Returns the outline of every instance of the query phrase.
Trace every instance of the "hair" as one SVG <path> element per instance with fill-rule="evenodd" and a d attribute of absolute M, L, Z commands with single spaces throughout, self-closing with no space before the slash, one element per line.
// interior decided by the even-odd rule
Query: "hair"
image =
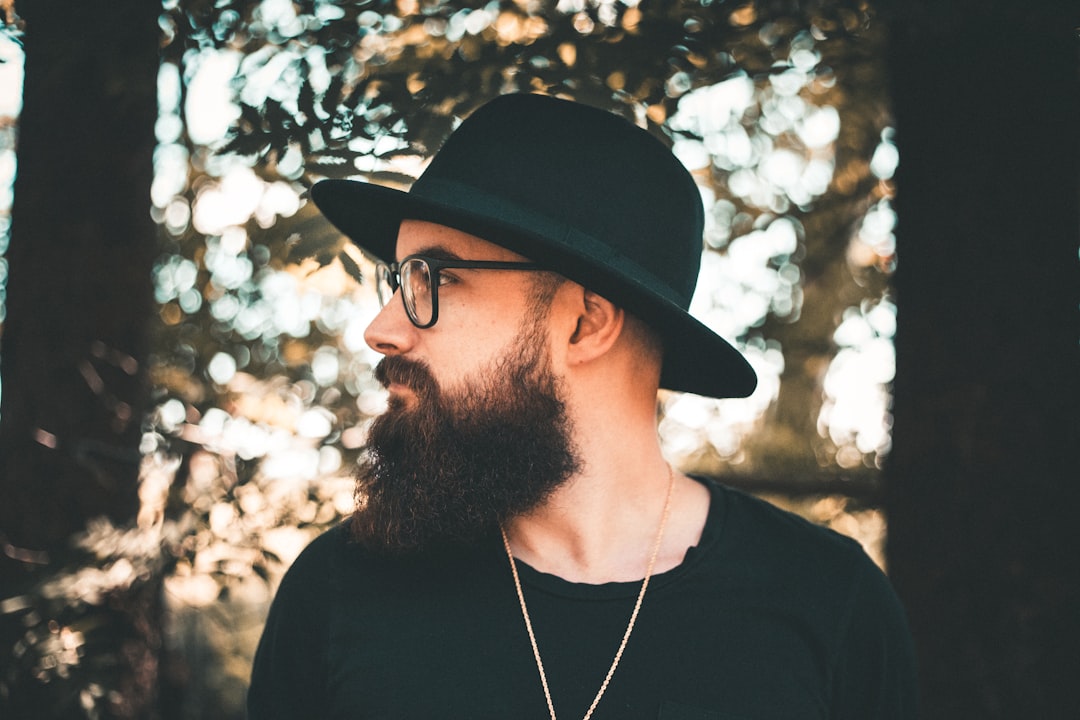
<path fill-rule="evenodd" d="M 629 330 L 636 340 L 641 346 L 643 351 L 652 354 L 662 357 L 664 352 L 664 342 L 660 332 L 649 323 L 635 314 L 628 313 L 629 325 Z"/>
<path fill-rule="evenodd" d="M 637 347 L 639 356 L 647 361 L 654 362 L 658 368 L 662 368 L 664 353 L 664 343 L 660 333 L 650 324 L 633 313 L 627 312 L 624 327 L 624 333 L 633 344 Z"/>
<path fill-rule="evenodd" d="M 560 287 L 568 281 L 566 277 L 554 271 L 543 270 L 531 273 L 531 280 L 530 297 L 531 305 L 539 311 L 541 317 L 546 317 L 555 296 Z"/>

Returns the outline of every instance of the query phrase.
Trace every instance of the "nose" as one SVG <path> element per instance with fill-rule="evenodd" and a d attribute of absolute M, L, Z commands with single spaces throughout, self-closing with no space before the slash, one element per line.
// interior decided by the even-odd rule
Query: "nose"
<path fill-rule="evenodd" d="M 415 343 L 417 335 L 417 329 L 408 318 L 402 301 L 399 296 L 401 291 L 397 290 L 364 331 L 365 342 L 374 350 L 385 355 L 403 354 L 409 351 Z"/>

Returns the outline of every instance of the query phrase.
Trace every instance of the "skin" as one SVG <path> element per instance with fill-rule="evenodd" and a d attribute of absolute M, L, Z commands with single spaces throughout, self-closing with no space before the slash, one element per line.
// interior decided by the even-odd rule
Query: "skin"
<path fill-rule="evenodd" d="M 515 556 L 535 568 L 573 582 L 596 583 L 640 580 L 644 575 L 662 513 L 668 482 L 668 469 L 658 441 L 655 412 L 661 357 L 636 319 L 602 297 L 569 280 L 557 289 L 545 327 L 553 372 L 560 379 L 583 468 L 534 511 L 513 519 L 505 528 Z M 371 348 L 385 355 L 401 355 L 426 362 L 441 386 L 460 389 L 514 341 L 531 302 L 529 274 L 518 271 L 468 270 L 445 270 L 447 277 L 439 290 L 440 316 L 434 327 L 421 330 L 411 324 L 399 299 L 387 304 L 366 329 L 365 339 Z M 524 257 L 472 235 L 427 221 L 405 220 L 400 227 L 396 257 L 435 251 L 470 260 L 527 261 Z M 699 541 L 708 510 L 708 489 L 676 472 L 671 511 L 654 574 L 678 566 L 688 549 Z M 414 401 L 408 388 L 392 384 L 388 391 L 407 403 Z"/>

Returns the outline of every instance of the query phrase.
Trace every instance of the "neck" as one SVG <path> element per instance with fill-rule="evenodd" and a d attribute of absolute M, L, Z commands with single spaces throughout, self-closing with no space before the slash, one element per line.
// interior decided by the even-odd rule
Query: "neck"
<path fill-rule="evenodd" d="M 593 583 L 637 581 L 643 578 L 661 518 L 671 476 L 672 490 L 670 515 L 654 572 L 663 572 L 680 564 L 686 551 L 700 539 L 708 509 L 708 491 L 704 486 L 677 472 L 671 473 L 654 440 L 654 451 L 632 452 L 633 444 L 626 442 L 603 463 L 594 452 L 586 461 L 585 469 L 558 489 L 544 505 L 507 523 L 505 528 L 514 556 L 538 570 L 555 575 L 572 582 Z"/>
<path fill-rule="evenodd" d="M 674 477 L 669 517 L 653 572 L 664 572 L 681 563 L 687 549 L 699 542 L 708 511 L 709 493 L 706 487 L 675 471 L 673 476 L 661 451 L 656 426 L 656 384 L 640 382 L 641 370 L 628 349 L 623 364 L 570 366 L 565 377 L 565 400 L 582 469 L 556 490 L 543 505 L 508 522 L 504 527 L 513 555 L 536 569 L 573 582 L 592 583 L 635 581 L 643 579 L 661 519 L 670 477 Z"/>

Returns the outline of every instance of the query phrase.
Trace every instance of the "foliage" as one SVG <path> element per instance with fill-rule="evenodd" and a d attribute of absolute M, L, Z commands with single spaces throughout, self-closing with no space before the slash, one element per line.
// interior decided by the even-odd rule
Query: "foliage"
<path fill-rule="evenodd" d="M 873 60 L 882 38 L 867 4 L 855 2 L 761 3 L 732 6 L 725 3 L 473 2 L 257 2 L 173 3 L 162 20 L 169 40 L 164 59 L 182 69 L 181 98 L 200 61 L 210 53 L 235 53 L 237 115 L 227 138 L 210 151 L 194 142 L 184 149 L 196 173 L 175 198 L 162 199 L 163 215 L 177 214 L 162 267 L 182 257 L 198 268 L 194 284 L 164 300 L 166 326 L 162 351 L 160 377 L 184 378 L 185 389 L 159 384 L 199 408 L 214 405 L 215 391 L 200 381 L 210 360 L 223 352 L 234 355 L 237 367 L 260 377 L 279 372 L 308 380 L 315 352 L 337 353 L 342 371 L 369 363 L 361 346 L 344 353 L 331 328 L 311 326 L 311 334 L 229 326 L 248 307 L 265 307 L 266 279 L 298 258 L 314 257 L 310 270 L 338 261 L 350 276 L 362 280 L 362 259 L 302 201 L 305 188 L 322 177 L 355 177 L 406 187 L 458 119 L 496 93 L 531 89 L 566 95 L 616 110 L 652 129 L 697 164 L 697 174 L 716 199 L 707 246 L 718 256 L 704 312 L 721 333 L 740 341 L 766 375 L 784 374 L 752 399 L 742 427 L 717 440 L 703 427 L 684 455 L 689 463 L 710 470 L 777 471 L 771 458 L 783 458 L 783 472 L 815 473 L 848 444 L 843 467 L 879 462 L 880 439 L 854 450 L 854 436 L 817 440 L 822 373 L 836 349 L 827 339 L 850 307 L 865 317 L 881 304 L 892 248 L 867 245 L 853 263 L 848 251 L 865 209 L 892 192 L 871 170 L 870 161 L 887 125 L 879 63 Z M 245 237 L 229 242 L 224 228 L 194 228 L 190 220 L 227 161 L 243 157 L 265 183 L 284 184 L 300 196 L 298 215 L 240 221 Z M 235 287 L 223 287 L 205 263 L 230 244 L 251 273 Z M 348 405 L 367 389 L 346 378 L 335 386 L 330 406 L 344 429 L 365 420 Z M 763 257 L 766 273 L 758 282 L 730 275 L 733 243 Z M 777 418 L 752 446 L 741 441 L 770 405 Z M 717 118 L 717 89 L 751 95 L 742 107 L 732 104 Z M 838 125 L 833 136 L 816 145 L 806 139 L 811 122 Z M 771 229 L 794 237 L 771 250 L 760 236 Z M 211 327 L 209 347 L 194 348 L 194 325 Z M 679 120 L 691 105 L 715 116 Z M 770 157 L 791 161 L 788 168 L 769 170 Z M 718 423 L 719 408 L 707 408 L 708 425 Z M 776 361 L 777 347 L 797 362 Z M 792 453 L 794 437 L 804 448 Z"/>
<path fill-rule="evenodd" d="M 176 531 L 175 526 L 132 529 L 117 528 L 103 518 L 91 522 L 85 533 L 75 539 L 75 548 L 62 567 L 50 573 L 34 575 L 35 580 L 25 587 L 6 587 L 0 605 L 0 645 L 4 650 L 0 683 L 0 708 L 18 718 L 30 708 L 41 717 L 137 717 L 153 706 L 156 659 L 146 654 L 146 638 L 161 642 L 155 614 L 160 607 L 160 577 L 167 569 L 162 545 L 166 540 L 166 531 Z M 132 665 L 140 669 L 130 686 Z"/>
<path fill-rule="evenodd" d="M 376 358 L 358 336 L 374 308 L 364 280 L 371 265 L 305 202 L 305 189 L 323 177 L 359 177 L 406 187 L 459 119 L 490 97 L 516 89 L 562 94 L 618 111 L 661 136 L 696 173 L 710 208 L 700 314 L 739 343 L 769 382 L 741 406 L 682 396 L 664 396 L 663 439 L 685 468 L 803 479 L 878 463 L 881 447 L 821 429 L 822 385 L 837 344 L 857 347 L 853 332 L 833 337 L 843 324 L 889 339 L 885 284 L 892 262 L 889 227 L 871 232 L 864 221 L 868 207 L 888 215 L 888 173 L 871 169 L 888 124 L 878 59 L 883 33 L 864 2 L 604 2 L 580 0 L 506 2 L 270 0 L 166 1 L 153 213 L 161 228 L 161 253 L 154 270 L 159 308 L 152 363 L 156 405 L 143 437 L 143 510 L 138 529 L 91 525 L 68 572 L 48 587 L 23 588 L 0 609 L 22 623 L 20 671 L 88 696 L 87 716 L 105 706 L 111 680 L 68 657 L 98 654 L 97 634 L 80 629 L 80 611 L 150 578 L 165 578 L 165 697 L 187 698 L 168 711 L 174 717 L 234 713 L 264 609 L 279 576 L 306 541 L 347 514 L 353 501 L 349 469 L 385 396 L 369 373 Z M 208 138 L 195 131 L 204 108 L 190 104 L 203 67 L 223 56 L 235 64 L 231 89 L 238 108 L 228 136 Z M 193 647 L 229 639 L 208 667 L 195 667 Z M 842 506 L 806 509 L 822 522 L 854 523 Z M 254 607 L 248 616 L 229 615 L 224 608 Z M 212 671 L 219 688 L 198 685 Z"/>
<path fill-rule="evenodd" d="M 318 174 L 350 173 L 358 145 L 368 145 L 375 158 L 389 160 L 405 151 L 427 154 L 437 147 L 456 119 L 493 96 L 515 89 L 567 94 L 587 102 L 618 106 L 634 117 L 644 109 L 649 120 L 659 124 L 673 113 L 679 98 L 693 88 L 715 84 L 738 72 L 755 76 L 785 70 L 787 48 L 803 33 L 835 43 L 849 40 L 869 23 L 869 12 L 864 2 L 757 3 L 738 6 L 705 2 L 526 2 L 368 1 L 335 3 L 319 0 L 290 4 L 240 1 L 176 5 L 169 15 L 170 55 L 210 47 L 238 51 L 252 61 L 245 71 L 249 76 L 275 63 L 275 73 L 295 78 L 288 89 L 242 97 L 240 122 L 226 150 L 278 160 L 293 147 Z"/>

